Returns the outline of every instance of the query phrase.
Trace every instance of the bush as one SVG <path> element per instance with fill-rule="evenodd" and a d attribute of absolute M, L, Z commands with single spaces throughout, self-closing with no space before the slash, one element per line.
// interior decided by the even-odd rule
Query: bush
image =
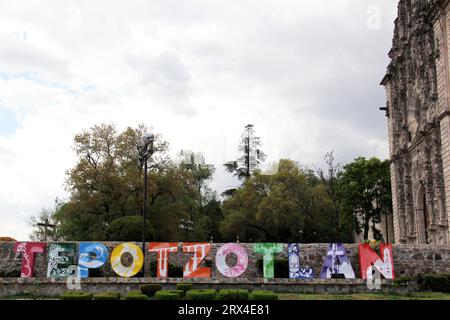
<path fill-rule="evenodd" d="M 125 297 L 123 298 L 126 300 L 147 300 L 149 299 L 148 296 L 147 296 L 139 291 L 135 290 L 137 291 L 129 291 Z"/>
<path fill-rule="evenodd" d="M 248 290 L 241 290 L 225 289 L 221 289 L 218 294 L 220 300 L 248 300 L 249 296 L 249 294 Z"/>
<path fill-rule="evenodd" d="M 199 290 L 190 290 L 186 292 L 186 298 L 189 300 L 214 300 L 216 297 L 216 291 L 213 289 L 201 289 Z"/>
<path fill-rule="evenodd" d="M 176 289 L 179 290 L 183 291 L 183 296 L 187 291 L 192 290 L 193 285 L 190 283 L 179 283 L 176 285 Z"/>
<path fill-rule="evenodd" d="M 407 285 L 411 280 L 411 278 L 407 276 L 401 276 L 399 277 L 394 279 L 393 283 L 395 287 L 396 286 Z"/>
<path fill-rule="evenodd" d="M 77 291 L 65 291 L 60 297 L 61 300 L 92 300 L 93 296 L 93 294 L 89 292 Z"/>
<path fill-rule="evenodd" d="M 275 259 L 274 262 L 274 274 L 275 278 L 289 278 L 289 263 L 287 259 Z M 257 263 L 257 267 L 261 274 L 263 273 L 263 259 L 258 259 L 256 265 Z"/>
<path fill-rule="evenodd" d="M 173 278 L 182 278 L 183 276 L 183 268 L 182 266 L 178 266 L 171 263 L 169 263 L 168 270 L 168 277 Z M 157 263 L 156 261 L 152 261 L 150 264 L 150 273 L 151 277 L 157 277 Z"/>
<path fill-rule="evenodd" d="M 154 296 L 156 292 L 161 290 L 162 288 L 162 286 L 158 284 L 148 284 L 144 285 L 141 285 L 140 287 L 140 291 L 147 296 L 150 297 Z"/>
<path fill-rule="evenodd" d="M 271 291 L 263 291 L 255 290 L 257 291 L 253 291 L 250 295 L 250 299 L 253 300 L 278 300 L 278 295 Z"/>
<path fill-rule="evenodd" d="M 418 283 L 421 288 L 428 291 L 440 292 L 444 292 L 446 293 L 450 292 L 450 274 L 419 274 L 417 278 Z"/>
<path fill-rule="evenodd" d="M 155 293 L 155 298 L 158 300 L 179 300 L 182 298 L 183 292 L 184 291 L 178 290 L 161 290 Z"/>
<path fill-rule="evenodd" d="M 119 292 L 102 292 L 94 294 L 93 300 L 120 300 L 120 296 L 121 296 Z"/>

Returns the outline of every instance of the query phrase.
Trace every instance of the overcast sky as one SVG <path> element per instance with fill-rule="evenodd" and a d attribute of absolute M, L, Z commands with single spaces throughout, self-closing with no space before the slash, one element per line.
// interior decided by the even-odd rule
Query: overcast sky
<path fill-rule="evenodd" d="M 207 161 L 217 167 L 213 187 L 220 191 L 238 184 L 220 165 L 235 157 L 239 138 L 245 124 L 252 123 L 263 142 L 263 150 L 270 156 L 268 163 L 279 158 L 290 158 L 305 164 L 320 164 L 325 153 L 333 149 L 339 161 L 345 163 L 359 156 L 388 158 L 386 119 L 378 108 L 385 105 L 384 89 L 379 85 L 388 64 L 387 52 L 390 50 L 397 0 L 170 0 L 88 1 L 0 0 L 0 235 L 26 241 L 31 230 L 28 219 L 43 207 L 52 207 L 55 197 L 66 198 L 64 187 L 65 171 L 75 163 L 72 145 L 74 134 L 101 122 L 115 123 L 119 130 L 145 122 L 169 141 L 172 155 L 183 149 L 203 152 Z"/>

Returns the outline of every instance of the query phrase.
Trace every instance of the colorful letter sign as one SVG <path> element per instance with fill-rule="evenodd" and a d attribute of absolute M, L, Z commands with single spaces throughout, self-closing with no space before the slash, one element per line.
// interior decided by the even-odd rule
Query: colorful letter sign
<path fill-rule="evenodd" d="M 376 268 L 386 279 L 394 279 L 394 268 L 392 252 L 392 244 L 380 244 L 380 252 L 383 257 L 378 256 L 369 244 L 359 244 L 360 275 L 362 279 L 372 279 L 372 267 Z"/>
<path fill-rule="evenodd" d="M 34 277 L 34 261 L 36 253 L 43 253 L 45 249 L 46 243 L 24 242 L 16 242 L 14 246 L 14 251 L 16 255 L 22 254 L 22 260 L 21 277 Z"/>
<path fill-rule="evenodd" d="M 79 249 L 78 274 L 80 278 L 85 278 L 89 277 L 89 269 L 99 268 L 105 264 L 108 258 L 108 250 L 106 246 L 100 243 L 80 243 Z M 95 258 L 91 258 L 91 254 L 96 256 Z"/>
<path fill-rule="evenodd" d="M 198 267 L 201 263 L 209 253 L 211 249 L 211 243 L 183 243 L 183 253 L 194 253 L 194 256 L 190 258 L 184 267 L 183 272 L 183 276 L 186 278 L 211 278 L 211 272 L 210 268 L 206 267 Z"/>
<path fill-rule="evenodd" d="M 282 244 L 276 243 L 258 243 L 254 245 L 254 252 L 259 253 L 263 255 L 263 272 L 264 278 L 274 278 L 274 254 L 282 252 L 283 248 Z"/>
<path fill-rule="evenodd" d="M 67 277 L 71 275 L 68 269 L 71 265 L 75 265 L 74 260 L 74 255 L 76 251 L 76 243 L 53 243 L 49 245 L 48 256 L 47 277 L 60 278 Z"/>
<path fill-rule="evenodd" d="M 114 249 L 111 255 L 111 266 L 115 273 L 122 277 L 131 277 L 138 273 L 141 269 L 144 262 L 144 258 L 142 250 L 136 245 L 132 243 L 125 243 L 121 244 Z M 121 259 L 125 253 L 129 253 L 133 259 L 132 263 L 128 266 L 123 265 Z"/>
<path fill-rule="evenodd" d="M 230 278 L 234 278 L 238 277 L 243 274 L 246 270 L 248 265 L 248 256 L 246 250 L 242 246 L 233 243 L 229 243 L 224 245 L 217 251 L 216 256 L 216 265 L 219 272 L 225 276 Z M 237 262 L 235 266 L 231 267 L 230 268 L 226 261 L 226 257 L 230 254 L 234 254 L 237 258 Z"/>
<path fill-rule="evenodd" d="M 289 277 L 292 279 L 304 278 L 308 278 L 312 279 L 314 277 L 312 268 L 301 268 L 300 263 L 300 249 L 298 244 L 297 243 L 291 244 L 293 243 L 289 244 L 288 245 L 288 250 L 289 272 Z"/>
<path fill-rule="evenodd" d="M 149 243 L 149 252 L 156 252 L 157 264 L 157 277 L 162 278 L 167 278 L 168 274 L 169 257 L 169 253 L 173 252 L 177 252 L 178 248 L 178 243 Z"/>
<path fill-rule="evenodd" d="M 332 278 L 332 274 L 342 274 L 348 279 L 355 279 L 355 274 L 349 260 L 344 247 L 342 243 L 334 243 L 329 245 L 326 257 L 325 257 L 322 269 L 321 276 L 322 279 L 327 279 Z"/>

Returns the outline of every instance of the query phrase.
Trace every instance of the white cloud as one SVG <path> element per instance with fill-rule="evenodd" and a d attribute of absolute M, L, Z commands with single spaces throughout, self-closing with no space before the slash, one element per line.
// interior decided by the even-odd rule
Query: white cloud
<path fill-rule="evenodd" d="M 52 205 L 54 197 L 65 197 L 64 186 L 65 173 L 75 162 L 71 147 L 74 134 L 99 122 L 114 122 L 121 128 L 144 122 L 159 132 L 170 142 L 173 155 L 181 149 L 202 150 L 207 160 L 216 165 L 217 171 L 213 186 L 221 191 L 236 184 L 235 180 L 221 168 L 221 164 L 233 158 L 243 126 L 252 122 L 265 143 L 264 148 L 271 158 L 287 157 L 307 163 L 319 163 L 325 151 L 335 150 L 340 161 L 349 161 L 358 155 L 388 157 L 385 119 L 378 109 L 384 102 L 384 91 L 378 84 L 385 70 L 395 14 L 395 3 L 390 0 L 377 0 L 381 10 L 381 30 L 368 30 L 366 8 L 374 2 L 355 0 L 278 1 L 270 0 L 249 0 L 229 2 L 215 0 L 99 1 L 16 0 L 0 2 L 0 107 L 14 113 L 20 126 L 0 138 L 0 234 L 26 239 L 30 230 L 26 220 L 42 207 Z"/>

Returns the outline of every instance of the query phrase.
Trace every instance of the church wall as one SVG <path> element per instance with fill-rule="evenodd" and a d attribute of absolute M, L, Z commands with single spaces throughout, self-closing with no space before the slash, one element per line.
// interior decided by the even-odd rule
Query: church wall
<path fill-rule="evenodd" d="M 446 212 L 450 206 L 450 123 L 450 64 L 449 66 L 450 56 L 449 44 L 450 42 L 450 2 L 448 2 L 446 8 L 437 14 L 434 26 L 434 30 L 436 42 L 439 49 L 438 56 L 436 60 L 437 71 L 438 105 L 440 116 L 440 125 L 442 152 L 442 162 L 444 174 L 444 182 L 446 198 Z M 447 224 L 450 225 L 450 215 L 447 215 Z M 450 240 L 450 229 L 446 238 Z"/>

